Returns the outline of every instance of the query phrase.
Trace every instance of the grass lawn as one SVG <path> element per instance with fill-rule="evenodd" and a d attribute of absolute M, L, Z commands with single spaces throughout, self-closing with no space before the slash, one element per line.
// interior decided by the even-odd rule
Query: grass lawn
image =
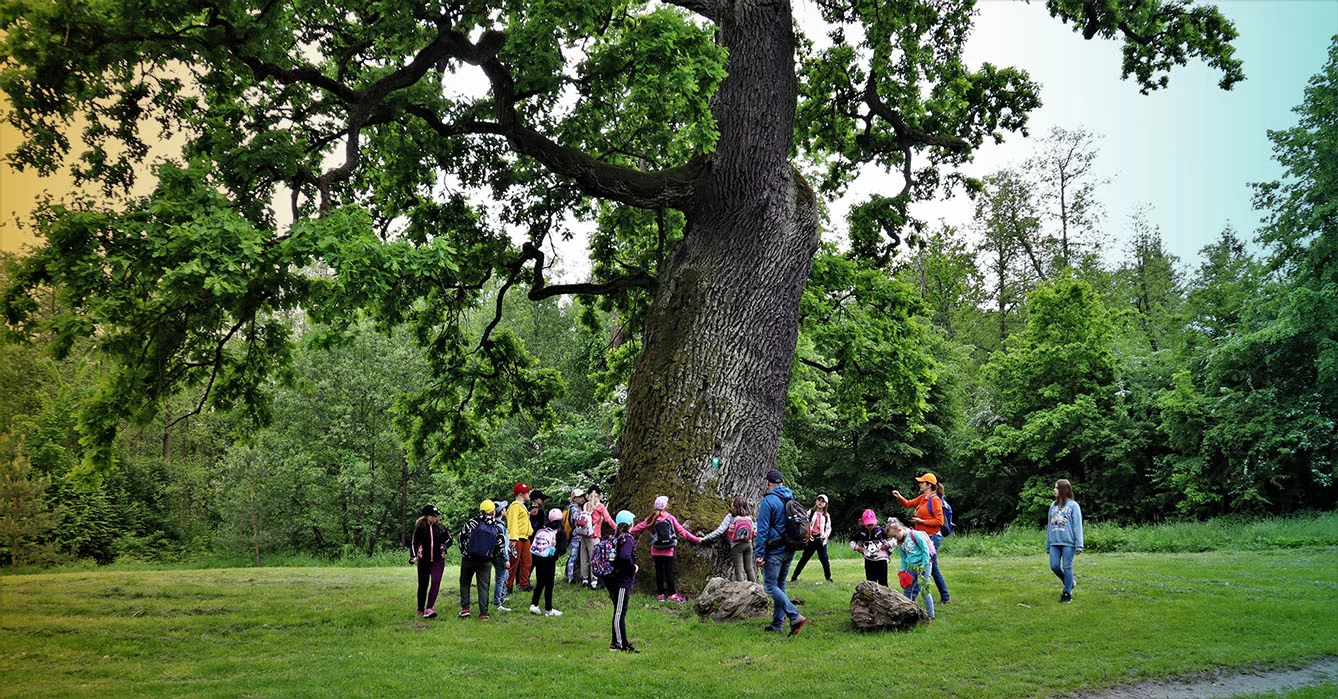
<path fill-rule="evenodd" d="M 483 621 L 454 619 L 458 598 L 455 568 L 448 568 L 437 620 L 414 618 L 412 568 L 286 568 L 71 572 L 0 577 L 0 695 L 32 697 L 81 695 L 260 696 L 461 696 L 503 692 L 516 696 L 767 696 L 780 695 L 1020 697 L 1056 695 L 1220 667 L 1295 666 L 1338 653 L 1338 547 L 1166 554 L 1082 554 L 1075 563 L 1079 581 L 1073 605 L 1058 605 L 1059 586 L 1041 555 L 1000 558 L 953 558 L 951 543 L 944 547 L 944 568 L 954 599 L 933 624 L 907 633 L 860 634 L 852 630 L 846 605 L 863 571 L 857 559 L 834 559 L 835 584 L 817 585 L 822 569 L 813 561 L 791 591 L 813 622 L 793 639 L 762 634 L 763 621 L 731 624 L 698 621 L 686 606 L 637 595 L 628 618 L 629 635 L 642 654 L 609 653 L 608 597 L 559 583 L 554 605 L 567 613 L 558 619 L 530 616 L 517 593 L 514 612 Z"/>

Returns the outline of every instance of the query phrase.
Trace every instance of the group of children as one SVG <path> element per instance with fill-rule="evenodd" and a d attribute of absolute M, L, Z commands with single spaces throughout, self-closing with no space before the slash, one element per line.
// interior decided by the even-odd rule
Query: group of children
<path fill-rule="evenodd" d="M 567 554 L 566 580 L 593 589 L 604 585 L 614 606 L 610 651 L 639 652 L 627 641 L 625 618 L 637 571 L 634 534 L 652 526 L 659 536 L 661 520 L 668 520 L 674 533 L 694 541 L 699 540 L 681 527 L 658 500 L 656 513 L 634 527 L 634 515 L 625 510 L 610 518 L 596 488 L 588 495 L 582 490 L 573 491 L 569 508 L 543 510 L 544 495 L 519 482 L 513 490 L 517 499 L 509 504 L 483 500 L 476 513 L 464 522 L 455 539 L 440 521 L 441 513 L 433 504 L 424 507 L 415 525 L 411 543 L 410 562 L 418 567 L 417 616 L 434 619 L 446 553 L 455 541 L 461 554 L 459 619 L 471 617 L 471 586 L 477 589 L 479 620 L 488 620 L 489 600 L 498 611 L 512 611 L 504 604 L 517 585 L 531 594 L 529 612 L 544 616 L 560 616 L 563 612 L 553 607 L 552 598 L 559 558 Z M 661 559 L 672 561 L 673 545 L 665 546 L 658 538 L 652 540 L 652 554 L 668 580 L 668 593 L 679 601 L 684 599 L 673 590 L 672 565 L 659 565 Z"/>
<path fill-rule="evenodd" d="M 471 616 L 471 582 L 477 588 L 480 620 L 487 620 L 489 599 L 498 611 L 511 611 L 504 604 L 516 585 L 531 593 L 530 612 L 537 615 L 561 616 L 551 603 L 558 559 L 567 554 L 566 581 L 590 588 L 605 587 L 613 605 L 610 651 L 637 652 L 625 636 L 628 601 L 638 571 L 635 536 L 650 531 L 650 553 L 655 562 L 656 594 L 658 601 L 685 602 L 686 598 L 675 589 L 674 554 L 680 538 L 699 545 L 723 537 L 728 541 L 734 581 L 758 582 L 753 546 L 756 530 L 748 500 L 737 496 L 716 530 L 699 535 L 687 530 L 668 509 L 668 496 L 657 496 L 652 514 L 639 522 L 626 509 L 611 518 L 597 488 L 572 491 L 568 507 L 544 510 L 545 495 L 519 482 L 512 491 L 517 498 L 509 504 L 485 500 L 459 530 L 461 619 Z M 893 491 L 901 505 L 916 510 L 909 526 L 890 516 L 882 527 L 873 509 L 865 509 L 849 546 L 864 557 L 865 579 L 888 586 L 890 553 L 895 549 L 899 558 L 898 583 L 904 595 L 913 602 L 921 597 L 929 619 L 935 618 L 935 603 L 929 587 L 931 576 L 940 593 L 940 604 L 950 604 L 949 592 L 936 562 L 942 533 L 951 529 L 942 487 L 932 473 L 916 478 L 922 495 L 910 500 Z M 440 522 L 441 513 L 434 505 L 424 507 L 413 532 L 410 561 L 418 567 L 418 616 L 433 619 L 446 553 L 452 544 L 452 535 Z M 1063 602 L 1072 598 L 1072 554 L 1082 549 L 1081 517 L 1067 480 L 1056 483 L 1056 505 L 1051 507 L 1048 539 L 1054 572 L 1064 581 Z M 791 580 L 796 580 L 809 558 L 818 552 L 827 582 L 832 580 L 826 546 L 832 530 L 827 497 L 820 494 L 809 514 L 808 542 Z"/>

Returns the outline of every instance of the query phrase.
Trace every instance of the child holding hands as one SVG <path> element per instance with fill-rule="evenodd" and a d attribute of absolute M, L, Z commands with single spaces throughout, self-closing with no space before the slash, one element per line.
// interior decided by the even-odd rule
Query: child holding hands
<path fill-rule="evenodd" d="M 673 567 L 675 550 L 678 538 L 681 537 L 695 544 L 699 544 L 701 539 L 683 527 L 674 516 L 667 511 L 668 497 L 661 495 L 654 500 L 654 513 L 630 529 L 630 533 L 635 536 L 648 528 L 652 531 L 650 546 L 651 555 L 655 562 L 657 601 L 685 602 L 686 598 L 676 591 Z"/>

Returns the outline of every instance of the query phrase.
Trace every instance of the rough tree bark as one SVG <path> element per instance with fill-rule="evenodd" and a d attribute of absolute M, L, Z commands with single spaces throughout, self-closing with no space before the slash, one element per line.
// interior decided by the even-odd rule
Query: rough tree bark
<path fill-rule="evenodd" d="M 714 530 L 732 497 L 742 495 L 756 506 L 765 472 L 775 464 L 798 327 L 799 302 L 820 237 L 815 195 L 789 163 L 796 100 L 795 44 L 789 3 L 738 3 L 718 18 L 721 42 L 730 50 L 729 75 L 721 85 L 714 109 L 721 139 L 687 212 L 687 229 L 664 268 L 645 326 L 644 348 L 629 385 L 626 428 L 621 440 L 622 463 L 611 501 L 643 518 L 657 495 L 671 495 L 671 511 L 691 530 Z M 702 551 L 689 544 L 679 547 L 676 573 L 681 590 L 699 590 L 711 572 L 723 575 L 728 561 L 718 550 Z M 642 574 L 641 584 L 653 585 L 653 575 Z"/>

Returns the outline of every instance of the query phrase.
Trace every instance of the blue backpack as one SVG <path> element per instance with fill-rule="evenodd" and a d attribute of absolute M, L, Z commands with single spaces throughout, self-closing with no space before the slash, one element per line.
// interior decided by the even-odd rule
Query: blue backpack
<path fill-rule="evenodd" d="M 928 505 L 928 511 L 931 516 L 933 514 L 932 507 L 933 500 L 936 498 L 942 503 L 943 523 L 939 533 L 943 536 L 951 535 L 954 527 L 953 519 L 953 511 L 950 505 L 944 498 L 937 496 L 931 496 Z"/>
<path fill-rule="evenodd" d="M 498 541 L 501 530 L 493 521 L 484 519 L 477 524 L 471 532 L 463 547 L 463 556 L 467 559 L 477 561 L 492 560 L 498 553 Z"/>

